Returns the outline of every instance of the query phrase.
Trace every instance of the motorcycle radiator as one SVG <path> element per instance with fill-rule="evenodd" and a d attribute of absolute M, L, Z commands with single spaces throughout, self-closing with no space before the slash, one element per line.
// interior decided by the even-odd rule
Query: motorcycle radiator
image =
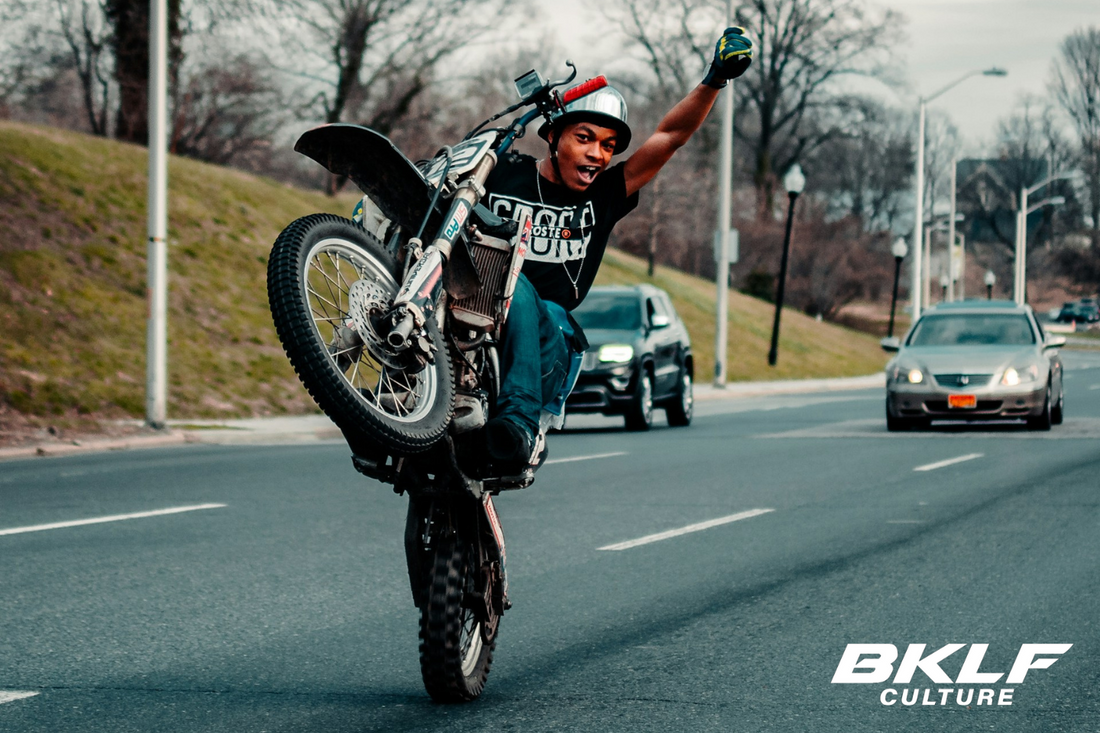
<path fill-rule="evenodd" d="M 451 303 L 452 317 L 458 322 L 472 329 L 480 331 L 490 331 L 495 327 L 508 267 L 512 257 L 512 246 L 510 241 L 488 236 L 479 233 L 469 244 L 469 250 L 482 286 L 475 295 Z"/>

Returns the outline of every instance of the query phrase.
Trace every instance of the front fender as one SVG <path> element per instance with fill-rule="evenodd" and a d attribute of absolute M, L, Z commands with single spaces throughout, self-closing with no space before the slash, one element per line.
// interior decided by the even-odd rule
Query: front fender
<path fill-rule="evenodd" d="M 333 174 L 346 177 L 354 182 L 381 210 L 385 216 L 409 231 L 417 232 L 430 205 L 433 189 L 413 163 L 382 134 L 362 126 L 338 123 L 320 126 L 307 131 L 298 140 L 294 149 L 319 163 Z M 443 216 L 437 212 L 433 217 L 436 227 Z"/>

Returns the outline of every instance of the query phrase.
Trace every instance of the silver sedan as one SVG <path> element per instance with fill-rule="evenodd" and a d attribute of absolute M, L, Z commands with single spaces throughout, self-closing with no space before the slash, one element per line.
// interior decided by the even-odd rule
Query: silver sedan
<path fill-rule="evenodd" d="M 1063 367 L 1057 348 L 1065 344 L 1065 337 L 1046 334 L 1029 307 L 1001 301 L 963 301 L 942 304 L 925 312 L 901 342 L 895 338 L 882 340 L 883 349 L 898 353 L 886 366 L 886 418 L 889 431 L 926 427 L 934 420 L 1026 420 L 1029 429 L 1046 430 L 1062 422 L 1064 408 Z"/>

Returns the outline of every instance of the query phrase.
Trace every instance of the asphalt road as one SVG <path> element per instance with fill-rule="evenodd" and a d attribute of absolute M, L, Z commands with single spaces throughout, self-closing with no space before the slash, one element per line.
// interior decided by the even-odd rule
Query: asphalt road
<path fill-rule="evenodd" d="M 483 699 L 462 707 L 434 706 L 422 691 L 417 660 L 416 613 L 409 594 L 401 544 L 405 501 L 355 473 L 342 444 L 262 447 L 196 446 L 0 463 L 0 731 L 731 731 L 1100 731 L 1100 353 L 1067 355 L 1066 424 L 1042 435 L 1018 427 L 950 428 L 903 435 L 885 433 L 881 390 L 707 402 L 691 428 L 624 434 L 613 419 L 579 418 L 551 441 L 551 459 L 532 488 L 498 498 L 507 538 L 513 608 L 503 619 L 496 659 Z M 989 644 L 979 673 L 1009 672 L 1023 644 L 1073 644 L 1048 668 L 1035 667 L 1019 683 L 939 684 L 918 669 L 909 683 L 832 684 L 847 644 L 892 644 L 903 657 L 910 644 L 927 644 L 925 656 L 948 644 Z M 620 550 L 599 549 L 658 533 L 745 514 L 743 519 Z M 979 704 L 982 689 L 1012 689 L 1011 705 Z M 943 673 L 957 680 L 968 646 L 942 662 Z M 50 525 L 107 517 L 115 521 L 56 527 Z M 190 509 L 170 514 L 116 518 L 171 508 Z M 975 690 L 970 705 L 957 704 L 957 691 Z M 896 688 L 898 701 L 884 706 L 879 696 Z M 916 689 L 923 701 L 907 706 L 901 698 Z"/>

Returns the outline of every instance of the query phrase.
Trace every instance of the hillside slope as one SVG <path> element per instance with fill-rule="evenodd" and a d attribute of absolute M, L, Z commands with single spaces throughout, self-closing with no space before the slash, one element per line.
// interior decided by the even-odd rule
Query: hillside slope
<path fill-rule="evenodd" d="M 15 414 L 140 418 L 144 411 L 146 180 L 145 149 L 66 131 L 0 122 L 0 419 Z M 266 260 L 273 239 L 286 224 L 305 213 L 324 211 L 347 215 L 355 202 L 353 193 L 332 199 L 236 171 L 172 157 L 169 168 L 169 415 L 173 417 L 221 417 L 302 412 L 316 409 L 294 376 L 275 336 L 266 301 Z M 764 363 L 772 315 L 769 305 L 734 293 L 730 320 L 731 380 L 869 374 L 885 362 L 872 338 L 790 313 L 785 315 L 779 367 L 770 371 Z M 709 379 L 713 361 L 713 284 L 662 268 L 653 282 L 669 290 L 694 336 L 700 379 Z M 601 282 L 636 282 L 644 278 L 642 262 L 612 251 L 600 275 Z"/>

